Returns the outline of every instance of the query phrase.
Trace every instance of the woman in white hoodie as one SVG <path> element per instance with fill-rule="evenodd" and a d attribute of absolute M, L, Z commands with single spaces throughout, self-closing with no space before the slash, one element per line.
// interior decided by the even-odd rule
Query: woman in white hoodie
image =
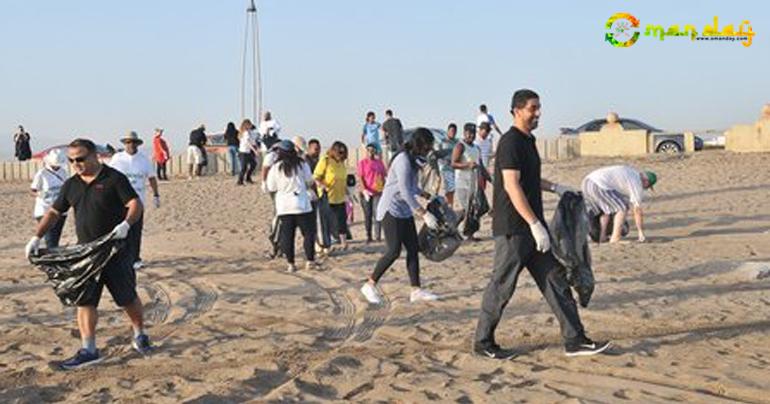
<path fill-rule="evenodd" d="M 296 228 L 300 229 L 304 239 L 303 245 L 306 259 L 306 269 L 316 269 L 314 244 L 315 244 L 316 225 L 311 203 L 311 186 L 314 181 L 309 165 L 299 156 L 293 143 L 287 140 L 283 140 L 274 146 L 277 158 L 270 168 L 267 177 L 265 186 L 268 192 L 275 192 L 275 206 L 276 214 L 279 218 L 279 245 L 288 262 L 288 272 L 296 271 L 294 246 L 295 242 Z"/>
<path fill-rule="evenodd" d="M 39 222 L 47 211 L 58 197 L 62 186 L 69 176 L 66 170 L 62 167 L 66 158 L 61 149 L 53 149 L 43 159 L 44 167 L 39 170 L 35 175 L 31 185 L 31 191 L 35 198 L 35 202 L 33 216 Z M 56 223 L 47 231 L 44 237 L 47 249 L 58 247 L 63 227 L 66 220 L 66 211 L 60 215 Z"/>

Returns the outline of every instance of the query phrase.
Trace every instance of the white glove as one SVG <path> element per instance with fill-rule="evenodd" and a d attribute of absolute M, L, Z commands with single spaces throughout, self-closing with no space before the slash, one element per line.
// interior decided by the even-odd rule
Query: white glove
<path fill-rule="evenodd" d="M 436 217 L 431 213 L 429 212 L 425 212 L 425 214 L 423 214 L 422 218 L 426 226 L 430 229 L 437 229 L 438 227 L 438 221 Z"/>
<path fill-rule="evenodd" d="M 36 254 L 37 254 L 39 247 L 39 246 L 41 239 L 40 237 L 35 236 L 30 239 L 25 248 L 25 257 L 29 259 L 31 255 Z"/>
<path fill-rule="evenodd" d="M 154 196 L 153 199 L 154 207 L 157 208 L 155 209 L 160 208 L 160 197 L 158 196 Z"/>
<path fill-rule="evenodd" d="M 562 196 L 567 192 L 572 192 L 577 194 L 579 191 L 569 186 L 560 184 L 555 184 L 554 187 L 554 191 L 557 195 L 561 197 Z"/>
<path fill-rule="evenodd" d="M 112 233 L 116 239 L 125 239 L 128 235 L 128 231 L 129 233 L 130 226 L 127 221 L 124 220 L 113 229 Z"/>
<path fill-rule="evenodd" d="M 536 248 L 538 252 L 544 253 L 550 250 L 550 239 L 548 231 L 542 223 L 538 220 L 533 224 L 530 225 L 530 229 L 536 244 Z"/>

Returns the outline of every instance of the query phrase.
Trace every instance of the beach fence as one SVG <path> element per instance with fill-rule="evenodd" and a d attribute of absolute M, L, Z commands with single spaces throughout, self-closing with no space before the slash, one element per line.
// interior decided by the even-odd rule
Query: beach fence
<path fill-rule="evenodd" d="M 7 161 L 0 163 L 0 182 L 19 182 L 32 181 L 37 171 L 44 167 L 41 160 L 29 160 L 24 162 L 16 161 Z M 229 172 L 232 163 L 225 153 L 220 153 L 208 152 L 208 164 L 205 171 L 205 175 L 212 175 Z M 186 159 L 186 154 L 180 154 L 172 157 L 167 164 L 167 174 L 171 177 L 183 177 L 188 175 L 188 167 Z"/>
<path fill-rule="evenodd" d="M 537 139 L 537 146 L 542 159 L 546 161 L 561 160 L 575 158 L 580 156 L 580 141 L 578 137 L 569 137 L 563 136 L 557 138 Z M 37 171 L 44 166 L 41 160 L 29 160 L 24 162 L 14 161 L 7 161 L 0 163 L 0 182 L 20 182 L 31 181 Z M 232 162 L 226 152 L 210 152 L 208 154 L 208 164 L 205 171 L 206 175 L 212 175 L 230 173 Z M 172 157 L 167 164 L 167 172 L 170 177 L 186 177 L 188 173 L 186 154 L 179 154 Z M 355 160 L 350 162 L 352 168 L 366 154 L 362 148 L 355 148 Z"/>

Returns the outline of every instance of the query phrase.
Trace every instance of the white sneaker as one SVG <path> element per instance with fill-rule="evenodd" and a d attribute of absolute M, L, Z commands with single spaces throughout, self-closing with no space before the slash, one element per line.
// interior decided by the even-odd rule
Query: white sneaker
<path fill-rule="evenodd" d="M 134 270 L 138 270 L 144 267 L 143 261 L 139 260 L 141 261 L 138 261 L 134 262 L 133 267 Z"/>
<path fill-rule="evenodd" d="M 287 268 L 287 272 L 292 273 L 296 272 L 297 270 L 297 268 L 295 264 L 289 264 Z"/>
<path fill-rule="evenodd" d="M 423 289 L 418 289 L 411 292 L 410 297 L 410 302 L 429 301 L 434 301 L 440 298 L 436 295 Z"/>
<path fill-rule="evenodd" d="M 382 304 L 382 298 L 378 290 L 368 282 L 362 286 L 360 290 L 369 303 L 374 304 Z"/>

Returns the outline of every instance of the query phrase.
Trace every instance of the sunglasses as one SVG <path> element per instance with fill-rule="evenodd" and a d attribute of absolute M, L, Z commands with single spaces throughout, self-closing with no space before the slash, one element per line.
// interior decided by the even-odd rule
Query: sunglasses
<path fill-rule="evenodd" d="M 81 156 L 83 157 L 69 158 L 68 157 L 68 161 L 71 163 L 82 163 L 86 161 L 87 160 L 87 156 Z"/>

